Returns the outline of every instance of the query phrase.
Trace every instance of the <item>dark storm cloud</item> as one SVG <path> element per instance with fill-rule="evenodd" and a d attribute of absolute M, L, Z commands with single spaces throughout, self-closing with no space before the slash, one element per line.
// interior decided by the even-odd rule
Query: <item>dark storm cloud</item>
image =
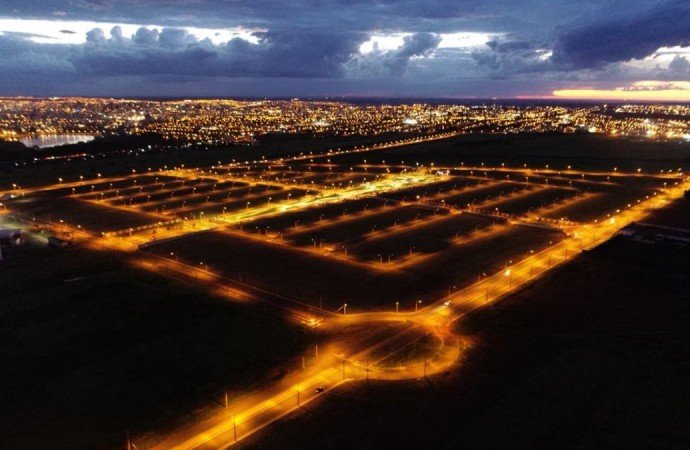
<path fill-rule="evenodd" d="M 131 39 L 123 36 L 119 27 L 115 27 L 108 38 L 101 29 L 91 30 L 87 35 L 87 43 L 82 46 L 75 46 L 68 59 L 79 73 L 98 76 L 135 75 L 221 76 L 228 77 L 296 77 L 305 78 L 320 77 L 325 78 L 342 76 L 344 72 L 343 64 L 350 60 L 366 36 L 356 33 L 330 33 L 324 34 L 314 31 L 270 32 L 256 33 L 260 41 L 256 44 L 237 38 L 226 43 L 217 45 L 208 40 L 199 41 L 185 30 L 165 28 L 159 33 L 143 28 L 138 30 Z"/>
<path fill-rule="evenodd" d="M 460 31 L 529 32 L 540 34 L 549 34 L 555 25 L 605 6 L 615 5 L 623 11 L 631 3 L 641 3 L 634 0 L 438 0 L 47 0 L 3 0 L 0 4 L 0 16 L 30 18 L 60 17 L 65 20 L 88 20 L 171 26 L 228 27 L 236 26 L 259 27 L 276 30 L 315 28 L 326 30 L 353 31 L 390 30 L 437 33 Z"/>
<path fill-rule="evenodd" d="M 179 25 L 182 20 L 188 25 L 203 26 L 223 26 L 244 25 L 288 29 L 294 26 L 301 27 L 324 26 L 361 31 L 376 27 L 396 27 L 414 24 L 420 26 L 425 19 L 438 19 L 442 21 L 453 19 L 468 19 L 476 17 L 476 7 L 482 2 L 474 0 L 381 0 L 377 1 L 363 0 L 129 0 L 72 0 L 68 1 L 46 0 L 5 0 L 0 5 L 0 15 L 35 18 L 58 12 L 65 18 L 107 21 L 122 21 L 132 23 L 156 23 L 173 26 Z"/>
<path fill-rule="evenodd" d="M 44 51 L 23 37 L 14 35 L 0 35 L 0 91 L 11 94 L 31 93 L 39 95 L 39 91 L 45 89 L 41 94 L 51 95 L 50 93 L 60 86 L 75 80 L 76 74 L 72 65 L 66 61 L 68 54 L 68 49 L 63 46 L 55 46 L 51 52 Z"/>
<path fill-rule="evenodd" d="M 249 93 L 293 88 L 298 96 L 317 88 L 330 94 L 365 92 L 395 92 L 429 94 L 452 95 L 463 86 L 471 86 L 479 92 L 488 92 L 500 82 L 502 95 L 513 85 L 517 94 L 530 83 L 540 83 L 547 89 L 549 80 L 605 82 L 621 79 L 690 80 L 690 64 L 683 54 L 655 69 L 625 67 L 624 61 L 648 56 L 661 47 L 687 44 L 690 37 L 690 3 L 678 0 L 656 3 L 640 0 L 284 0 L 0 0 L 0 17 L 78 20 L 162 26 L 159 30 L 144 26 L 132 34 L 118 27 L 104 31 L 99 28 L 87 32 L 84 44 L 66 45 L 37 44 L 40 30 L 0 35 L 0 93 L 45 91 L 59 81 L 69 80 L 70 88 L 89 85 L 93 89 L 115 89 L 170 90 L 169 95 L 206 92 L 227 82 Z M 206 28 L 239 28 L 264 30 L 255 34 L 258 44 L 237 38 L 220 44 L 198 38 L 182 28 L 191 26 Z M 486 45 L 463 48 L 439 47 L 442 33 L 479 32 L 492 38 Z M 359 54 L 359 46 L 373 35 L 386 35 L 396 33 L 406 35 L 400 48 Z M 71 34 L 68 24 L 62 33 Z"/>
<path fill-rule="evenodd" d="M 610 63 L 644 58 L 663 46 L 688 46 L 690 42 L 690 3 L 684 0 L 667 2 L 661 4 L 649 3 L 646 10 L 629 15 L 624 11 L 614 15 L 610 15 L 595 22 L 580 26 L 564 33 L 559 37 L 554 47 L 553 62 L 574 69 L 602 67 Z"/>

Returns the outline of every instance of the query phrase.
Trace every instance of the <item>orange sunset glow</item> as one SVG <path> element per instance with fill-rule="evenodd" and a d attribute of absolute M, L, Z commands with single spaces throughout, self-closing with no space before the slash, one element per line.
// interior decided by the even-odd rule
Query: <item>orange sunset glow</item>
<path fill-rule="evenodd" d="M 690 82 L 676 81 L 669 82 L 659 81 L 639 81 L 627 86 L 613 89 L 596 89 L 592 88 L 576 89 L 555 90 L 552 97 L 562 99 L 615 100 L 630 101 L 662 101 L 685 102 L 690 101 Z"/>

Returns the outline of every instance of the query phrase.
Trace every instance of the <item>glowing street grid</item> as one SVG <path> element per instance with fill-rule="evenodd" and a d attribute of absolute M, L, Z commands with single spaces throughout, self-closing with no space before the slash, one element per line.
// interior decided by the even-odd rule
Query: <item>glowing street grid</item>
<path fill-rule="evenodd" d="M 280 314 L 327 337 L 303 359 L 303 369 L 262 390 L 241 395 L 217 416 L 165 436 L 150 434 L 132 439 L 147 448 L 215 448 L 232 445 L 341 383 L 363 378 L 390 379 L 418 378 L 449 369 L 471 343 L 452 332 L 451 324 L 473 310 L 504 297 L 579 254 L 611 238 L 624 226 L 643 219 L 649 212 L 682 195 L 689 183 L 686 175 L 677 171 L 620 173 L 521 167 L 434 167 L 373 164 L 342 165 L 330 163 L 331 153 L 282 159 L 223 163 L 201 168 L 165 168 L 124 176 L 58 181 L 53 185 L 27 189 L 17 186 L 3 194 L 2 213 L 8 219 L 46 229 L 91 248 L 125 251 L 132 265 L 198 284 L 232 301 L 261 304 L 268 313 Z M 400 360 L 396 355 L 428 335 L 434 337 L 434 354 Z M 366 147 L 340 153 L 372 150 Z"/>

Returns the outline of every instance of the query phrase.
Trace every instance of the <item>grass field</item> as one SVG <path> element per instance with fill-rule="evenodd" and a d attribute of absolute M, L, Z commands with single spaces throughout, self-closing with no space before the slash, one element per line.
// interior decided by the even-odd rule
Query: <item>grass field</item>
<path fill-rule="evenodd" d="M 426 164 L 480 166 L 482 162 L 487 166 L 499 167 L 504 162 L 507 166 L 520 167 L 526 164 L 530 167 L 543 167 L 547 165 L 555 169 L 565 169 L 570 166 L 578 170 L 612 170 L 617 167 L 621 171 L 633 172 L 640 168 L 647 172 L 657 172 L 661 170 L 675 170 L 679 167 L 690 168 L 690 143 L 660 142 L 584 134 L 562 135 L 525 134 L 521 135 L 467 135 L 445 140 L 366 154 L 355 154 L 330 157 L 332 163 L 361 164 L 366 159 L 368 164 L 379 164 L 384 161 L 389 164 Z"/>
<path fill-rule="evenodd" d="M 285 237 L 298 245 L 311 245 L 315 242 L 333 243 L 346 243 L 358 240 L 366 234 L 388 229 L 413 221 L 422 220 L 437 213 L 432 209 L 415 206 L 392 206 L 383 207 L 378 210 L 370 210 L 368 214 L 342 222 L 336 221 L 331 225 L 322 226 L 304 231 L 295 231 Z"/>
<path fill-rule="evenodd" d="M 435 253 L 445 250 L 452 245 L 452 240 L 464 237 L 473 232 L 481 230 L 495 222 L 495 220 L 468 214 L 455 214 L 439 217 L 434 220 L 429 220 L 410 224 L 406 227 L 402 227 L 394 232 L 371 237 L 348 247 L 349 253 L 365 260 L 378 260 L 378 255 L 391 256 L 395 259 L 406 256 L 411 251 L 417 254 Z"/>
<path fill-rule="evenodd" d="M 17 200 L 12 203 L 12 210 L 21 214 L 28 219 L 57 223 L 61 220 L 74 227 L 80 226 L 86 230 L 96 233 L 121 230 L 146 225 L 154 224 L 162 220 L 157 217 L 140 213 L 135 210 L 116 209 L 103 205 L 85 202 L 69 197 L 50 198 L 30 197 L 24 200 Z"/>
<path fill-rule="evenodd" d="M 284 362 L 300 351 L 306 342 L 303 333 L 275 317 L 209 295 L 204 290 L 133 270 L 116 255 L 89 252 L 77 247 L 58 251 L 24 246 L 19 254 L 4 264 L 0 277 L 4 288 L 0 303 L 0 358 L 2 362 L 0 399 L 3 409 L 0 431 L 3 448 L 122 448 L 127 430 L 134 433 L 169 427 L 213 412 L 208 410 L 209 401 L 222 398 L 223 389 L 246 389 L 275 374 L 270 369 Z"/>
<path fill-rule="evenodd" d="M 624 209 L 628 204 L 632 204 L 645 197 L 653 195 L 653 190 L 645 190 L 615 187 L 602 191 L 598 195 L 591 199 L 583 202 L 574 202 L 570 205 L 566 204 L 562 207 L 550 212 L 545 212 L 544 217 L 555 219 L 564 218 L 579 222 L 588 222 L 605 219 L 607 215 L 612 213 L 619 209 Z"/>
<path fill-rule="evenodd" d="M 163 256 L 173 253 L 182 260 L 196 267 L 201 262 L 211 270 L 233 279 L 240 279 L 277 293 L 295 298 L 312 305 L 320 305 L 335 310 L 347 301 L 351 311 L 387 308 L 400 300 L 401 307 L 411 307 L 416 299 L 430 301 L 445 295 L 450 286 L 463 287 L 485 273 L 492 273 L 500 270 L 513 259 L 527 256 L 531 250 L 537 251 L 562 237 L 562 233 L 522 226 L 502 226 L 489 233 L 467 241 L 460 239 L 457 243 L 436 254 L 427 255 L 418 263 L 403 270 L 395 270 L 395 258 L 387 263 L 387 253 L 383 258 L 382 270 L 376 270 L 329 256 L 329 250 L 311 247 L 297 248 L 283 241 L 262 236 L 249 236 L 238 233 L 209 232 L 197 234 L 151 246 L 150 250 Z"/>
<path fill-rule="evenodd" d="M 644 220 L 644 222 L 650 223 L 663 226 L 685 229 L 690 229 L 690 199 L 686 198 L 682 198 L 657 211 L 652 215 Z"/>
<path fill-rule="evenodd" d="M 51 161 L 0 165 L 0 189 L 9 189 L 13 183 L 26 187 L 54 183 L 60 178 L 69 181 L 78 180 L 80 175 L 88 179 L 96 178 L 97 173 L 107 176 L 131 174 L 133 169 L 140 173 L 150 168 L 156 170 L 165 166 L 209 166 L 234 160 L 241 161 L 258 159 L 262 156 L 271 157 L 281 156 L 298 152 L 317 152 L 340 147 L 344 148 L 398 139 L 405 135 L 398 133 L 386 133 L 381 135 L 371 136 L 290 135 L 283 134 L 264 137 L 258 145 L 242 145 L 201 148 L 188 148 L 184 146 L 158 151 L 139 152 L 135 151 L 117 152 L 110 155 L 86 156 Z M 27 154 L 27 159 L 34 156 L 34 152 Z"/>
<path fill-rule="evenodd" d="M 572 189 L 554 188 L 549 188 L 545 189 L 541 189 L 523 196 L 513 199 L 509 198 L 502 201 L 491 203 L 491 207 L 496 208 L 502 212 L 517 215 L 523 215 L 535 210 L 551 205 L 558 202 L 564 201 L 576 195 L 577 191 Z"/>

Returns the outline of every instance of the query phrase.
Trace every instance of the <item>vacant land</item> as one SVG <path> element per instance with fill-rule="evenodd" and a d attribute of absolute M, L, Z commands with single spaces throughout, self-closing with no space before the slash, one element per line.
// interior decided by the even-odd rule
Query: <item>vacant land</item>
<path fill-rule="evenodd" d="M 82 202 L 69 197 L 47 199 L 39 198 L 31 198 L 24 201 L 16 201 L 12 203 L 13 210 L 27 219 L 34 219 L 40 222 L 59 223 L 63 221 L 73 227 L 80 227 L 90 232 L 97 233 L 114 231 L 154 224 L 162 220 L 157 217 L 141 213 L 135 210 L 130 210 L 112 208 L 99 204 Z"/>
<path fill-rule="evenodd" d="M 640 189 L 629 187 L 613 187 L 598 191 L 593 192 L 595 196 L 581 202 L 564 203 L 562 207 L 545 213 L 544 217 L 555 219 L 562 218 L 579 222 L 588 222 L 605 219 L 607 214 L 613 213 L 618 209 L 623 209 L 654 194 L 654 189 Z"/>
<path fill-rule="evenodd" d="M 690 229 L 690 199 L 685 198 L 677 200 L 665 207 L 656 211 L 654 214 L 644 220 L 644 222 L 669 227 L 673 227 L 683 229 Z"/>
<path fill-rule="evenodd" d="M 398 300 L 402 309 L 413 307 L 415 300 L 422 299 L 427 302 L 446 295 L 450 286 L 463 287 L 484 273 L 489 274 L 502 269 L 512 260 L 527 256 L 531 250 L 537 251 L 562 238 L 563 233 L 529 227 L 500 225 L 486 233 L 461 239 L 442 252 L 424 255 L 417 264 L 397 270 L 393 250 L 406 245 L 399 243 L 383 249 L 381 268 L 375 269 L 356 261 L 348 262 L 352 256 L 332 257 L 328 249 L 310 246 L 296 247 L 280 239 L 234 232 L 210 232 L 191 235 L 150 246 L 149 250 L 163 256 L 173 253 L 182 261 L 194 266 L 202 263 L 211 270 L 229 278 L 250 283 L 279 294 L 289 296 L 313 305 L 322 303 L 324 307 L 334 310 L 347 303 L 350 311 L 390 308 Z M 392 262 L 387 262 L 390 253 Z"/>
<path fill-rule="evenodd" d="M 364 154 L 341 155 L 330 158 L 333 163 L 360 164 L 365 160 L 370 164 L 379 164 L 384 161 L 394 164 L 419 164 L 454 165 L 480 166 L 482 162 L 488 166 L 499 166 L 503 163 L 514 167 L 526 164 L 530 167 L 544 167 L 549 164 L 551 168 L 564 169 L 569 165 L 578 170 L 612 170 L 616 166 L 618 170 L 631 172 L 641 168 L 646 171 L 675 170 L 679 167 L 690 168 L 690 144 L 673 142 L 659 142 L 583 134 L 571 135 L 549 135 L 528 134 L 524 135 L 467 135 L 445 140 Z"/>
<path fill-rule="evenodd" d="M 435 214 L 436 211 L 415 206 L 383 207 L 377 210 L 370 210 L 368 214 L 348 220 L 336 221 L 332 224 L 328 223 L 323 226 L 291 233 L 286 238 L 298 245 L 317 245 L 321 242 L 328 243 L 345 243 L 358 240 L 364 235 L 378 231 L 390 229 L 400 224 L 424 219 Z"/>
<path fill-rule="evenodd" d="M 349 247 L 349 252 L 363 259 L 373 260 L 379 255 L 391 255 L 395 258 L 400 258 L 411 252 L 425 254 L 439 252 L 448 248 L 454 240 L 466 237 L 471 233 L 484 229 L 499 220 L 465 214 L 435 216 L 434 220 L 429 220 L 418 223 L 413 223 L 394 229 L 389 233 L 381 233 L 381 236 L 373 236 Z"/>
<path fill-rule="evenodd" d="M 455 372 L 416 382 L 356 384 L 341 388 L 245 442 L 243 447 L 267 449 L 318 448 L 336 449 L 421 448 L 687 448 L 690 443 L 690 386 L 690 333 L 687 324 L 690 319 L 690 248 L 659 247 L 616 238 L 494 306 L 473 314 L 459 323 L 459 330 L 475 343 Z M 671 205 L 678 210 L 690 211 L 690 203 Z"/>
<path fill-rule="evenodd" d="M 223 390 L 245 390 L 262 380 L 280 375 L 269 371 L 300 352 L 306 339 L 302 332 L 274 317 L 212 296 L 203 290 L 135 270 L 118 255 L 91 252 L 77 247 L 56 251 L 27 245 L 15 250 L 0 272 L 2 291 L 0 298 L 0 358 L 2 362 L 0 398 L 0 432 L 3 448 L 122 448 L 127 430 L 134 435 L 154 429 L 164 429 L 212 412 L 209 407 L 213 400 L 222 401 Z"/>
<path fill-rule="evenodd" d="M 338 148 L 345 148 L 398 139 L 405 136 L 399 133 L 388 133 L 379 135 L 363 136 L 297 135 L 284 134 L 265 136 L 258 145 L 236 145 L 215 147 L 175 145 L 171 148 L 167 147 L 150 151 L 137 150 L 117 151 L 105 154 L 97 154 L 99 142 L 88 143 L 95 148 L 92 155 L 73 157 L 49 161 L 27 161 L 36 156 L 45 157 L 51 152 L 47 150 L 27 150 L 22 158 L 19 152 L 12 152 L 17 157 L 27 160 L 19 163 L 7 163 L 0 165 L 0 189 L 8 189 L 13 182 L 25 187 L 56 182 L 60 177 L 68 181 L 76 180 L 81 175 L 88 179 L 94 178 L 98 172 L 105 176 L 129 174 L 134 169 L 141 173 L 149 168 L 157 169 L 166 166 L 209 166 L 221 162 L 252 160 L 265 156 L 274 157 L 301 152 L 318 152 Z M 140 147 L 146 147 L 143 142 Z"/>

